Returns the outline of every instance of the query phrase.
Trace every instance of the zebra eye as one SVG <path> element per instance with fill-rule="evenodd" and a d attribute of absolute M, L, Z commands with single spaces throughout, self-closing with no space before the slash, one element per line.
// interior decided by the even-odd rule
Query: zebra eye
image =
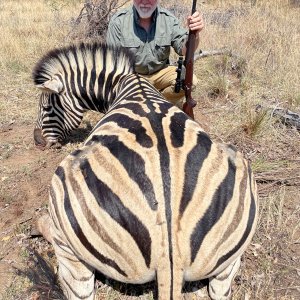
<path fill-rule="evenodd" d="M 54 102 L 55 100 L 53 96 L 53 94 L 45 94 L 45 98 L 44 96 L 41 100 L 41 104 L 44 109 L 48 109 L 52 107 L 53 107 Z"/>
<path fill-rule="evenodd" d="M 49 102 L 44 102 L 43 101 L 42 106 L 44 109 L 48 109 L 48 108 L 52 107 L 52 104 Z"/>

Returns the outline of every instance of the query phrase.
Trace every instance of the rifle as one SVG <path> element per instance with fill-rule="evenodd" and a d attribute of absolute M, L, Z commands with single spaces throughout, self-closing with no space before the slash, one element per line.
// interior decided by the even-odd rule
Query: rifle
<path fill-rule="evenodd" d="M 189 30 L 188 39 L 186 45 L 186 54 L 184 64 L 186 71 L 184 83 L 185 96 L 186 100 L 184 104 L 183 105 L 183 111 L 189 116 L 194 120 L 194 116 L 193 109 L 196 105 L 196 101 L 192 98 L 191 91 L 192 93 L 193 77 L 194 58 L 195 46 L 196 35 L 195 31 L 193 31 Z M 196 10 L 196 6 L 197 0 L 193 0 L 192 9 L 192 16 Z"/>

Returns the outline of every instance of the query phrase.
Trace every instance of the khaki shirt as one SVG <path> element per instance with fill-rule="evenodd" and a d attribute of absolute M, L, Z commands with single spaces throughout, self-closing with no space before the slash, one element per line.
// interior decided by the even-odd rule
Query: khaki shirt
<path fill-rule="evenodd" d="M 107 44 L 124 47 L 128 49 L 135 57 L 136 60 L 135 71 L 141 74 L 152 74 L 164 68 L 169 63 L 170 47 L 172 46 L 178 55 L 182 55 L 182 49 L 188 35 L 188 31 L 180 26 L 178 19 L 167 10 L 158 6 L 153 15 L 153 22 L 147 33 L 138 23 L 139 18 L 138 14 L 133 5 L 120 11 L 113 15 L 109 23 L 106 40 Z"/>

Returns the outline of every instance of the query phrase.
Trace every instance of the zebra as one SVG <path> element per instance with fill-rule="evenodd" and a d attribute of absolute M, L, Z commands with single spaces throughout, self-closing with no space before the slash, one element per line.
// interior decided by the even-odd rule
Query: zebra
<path fill-rule="evenodd" d="M 37 228 L 54 247 L 59 267 L 59 278 L 67 299 L 94 299 L 95 293 L 94 284 L 95 270 L 119 282 L 140 284 L 156 280 L 159 300 L 181 299 L 183 282 L 209 279 L 208 289 L 211 299 L 229 299 L 231 295 L 231 284 L 240 266 L 241 256 L 249 245 L 255 232 L 258 215 L 257 189 L 249 162 L 233 146 L 213 141 L 197 122 L 191 119 L 177 107 L 171 104 L 145 79 L 134 72 L 133 59 L 122 49 L 96 43 L 76 45 L 50 51 L 37 64 L 33 73 L 34 82 L 43 92 L 34 136 L 45 144 L 57 142 L 77 126 L 85 109 L 95 109 L 105 113 L 94 128 L 81 147 L 68 155 L 56 169 L 50 184 L 48 213 L 37 220 Z"/>

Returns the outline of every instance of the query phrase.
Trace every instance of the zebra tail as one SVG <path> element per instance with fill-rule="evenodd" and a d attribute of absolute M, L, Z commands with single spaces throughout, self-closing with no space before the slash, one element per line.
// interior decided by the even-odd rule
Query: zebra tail
<path fill-rule="evenodd" d="M 182 300 L 182 293 L 181 293 L 183 281 L 183 268 L 171 263 L 167 254 L 162 254 L 159 266 L 157 270 L 157 276 L 158 298 L 160 300 Z"/>

